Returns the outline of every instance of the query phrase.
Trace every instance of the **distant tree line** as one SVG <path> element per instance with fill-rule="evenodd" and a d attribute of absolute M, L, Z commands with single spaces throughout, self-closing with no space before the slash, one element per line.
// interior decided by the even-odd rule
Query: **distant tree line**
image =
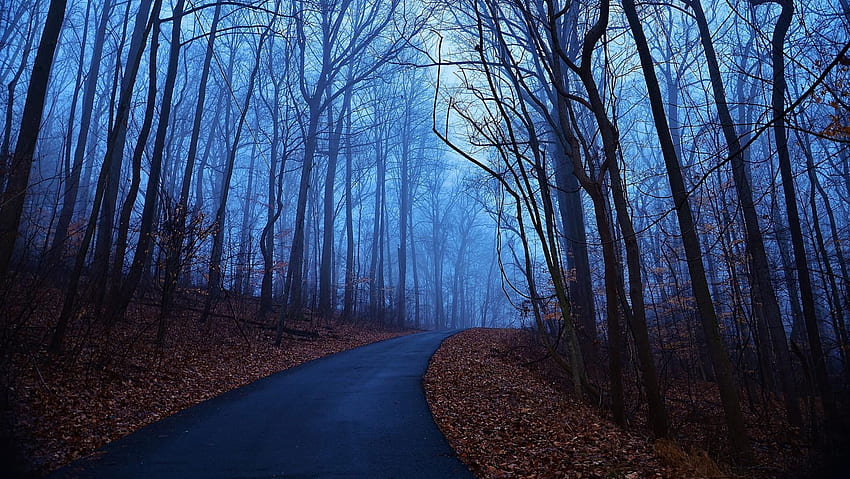
<path fill-rule="evenodd" d="M 302 320 L 368 321 L 391 327 L 446 328 L 512 322 L 511 303 L 502 295 L 495 250 L 495 223 L 487 212 L 489 201 L 475 185 L 481 175 L 456 157 L 431 133 L 433 71 L 415 67 L 424 55 L 429 10 L 420 2 L 317 1 L 279 0 L 239 2 L 183 0 L 98 1 L 8 1 L 0 9 L 0 80 L 4 86 L 3 140 L 0 155 L 0 275 L 2 279 L 4 344 L 12 345 L 44 301 L 37 291 L 52 291 L 51 326 L 45 345 L 60 354 L 69 337 L 93 321 L 108 325 L 128 318 L 128 307 L 135 301 L 158 304 L 156 341 L 162 343 L 185 295 L 192 293 L 203 322 L 228 298 L 256 298 L 255 319 L 276 329 L 276 342 Z"/>

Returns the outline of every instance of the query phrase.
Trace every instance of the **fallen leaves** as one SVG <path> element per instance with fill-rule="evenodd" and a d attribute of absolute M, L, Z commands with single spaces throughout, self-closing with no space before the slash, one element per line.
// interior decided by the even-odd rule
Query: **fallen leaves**
<path fill-rule="evenodd" d="M 775 398 L 765 405 L 746 401 L 744 411 L 747 430 L 755 451 L 756 463 L 736 470 L 724 460 L 730 455 L 718 389 L 713 383 L 675 378 L 666 383 L 666 401 L 675 440 L 651 441 L 646 424 L 645 405 L 631 406 L 629 429 L 620 428 L 607 419 L 609 414 L 603 407 L 595 407 L 576 399 L 566 375 L 545 358 L 546 354 L 530 332 L 517 330 L 474 329 L 465 331 L 447 339 L 433 357 L 424 383 L 429 404 L 436 421 L 460 457 L 479 479 L 522 478 L 608 478 L 631 479 L 662 478 L 741 478 L 756 479 L 802 477 L 845 477 L 847 455 L 834 453 L 830 456 L 817 449 L 785 421 L 782 403 Z M 631 398 L 639 397 L 633 378 L 626 382 Z M 848 442 L 842 441 L 836 451 L 841 452 Z"/>
<path fill-rule="evenodd" d="M 424 384 L 431 409 L 436 421 L 460 457 L 477 477 L 484 479 L 523 478 L 608 478 L 634 479 L 679 477 L 675 471 L 663 463 L 647 439 L 623 430 L 601 417 L 596 410 L 572 397 L 533 368 L 523 366 L 526 362 L 542 357 L 544 353 L 523 330 L 466 330 L 446 340 L 432 359 Z"/>

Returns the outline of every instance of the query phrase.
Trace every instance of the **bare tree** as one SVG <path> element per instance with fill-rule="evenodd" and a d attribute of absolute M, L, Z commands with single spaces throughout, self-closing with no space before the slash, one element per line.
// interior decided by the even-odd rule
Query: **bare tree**
<path fill-rule="evenodd" d="M 22 117 L 14 154 L 11 161 L 0 203 L 0 282 L 6 278 L 14 249 L 20 223 L 37 141 L 38 141 L 48 84 L 53 64 L 54 55 L 66 10 L 66 0 L 51 0 L 31 73 Z"/>
<path fill-rule="evenodd" d="M 681 169 L 665 114 L 662 97 L 651 53 L 649 49 L 644 30 L 633 0 L 623 0 L 622 4 L 638 51 L 641 66 L 649 95 L 653 118 L 660 142 L 684 246 L 693 290 L 712 362 L 717 380 L 729 430 L 729 438 L 735 452 L 743 462 L 751 461 L 752 454 L 745 428 L 738 395 L 733 376 L 728 351 L 720 335 L 717 317 L 709 288 L 703 261 L 702 251 Z"/>

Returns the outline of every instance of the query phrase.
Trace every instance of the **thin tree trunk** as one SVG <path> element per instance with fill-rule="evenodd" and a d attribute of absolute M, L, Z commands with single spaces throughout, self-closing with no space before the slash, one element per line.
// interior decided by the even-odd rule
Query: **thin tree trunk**
<path fill-rule="evenodd" d="M 415 245 L 416 245 L 413 217 L 412 200 L 413 192 L 409 191 L 410 198 L 409 201 L 410 206 L 405 215 L 405 219 L 408 223 L 408 228 L 410 232 L 410 258 L 412 269 L 413 288 L 414 298 L 414 328 L 418 329 L 421 327 L 420 306 L 420 286 L 418 270 L 418 265 Z"/>
<path fill-rule="evenodd" d="M 59 217 L 51 248 L 50 264 L 57 264 L 63 256 L 64 247 L 68 234 L 68 229 L 73 218 L 77 201 L 85 153 L 88 145 L 89 131 L 91 127 L 97 83 L 99 75 L 109 15 L 112 10 L 112 1 L 105 1 L 95 35 L 93 49 L 88 73 L 84 86 L 79 129 L 71 170 L 66 180 L 61 211 Z"/>
<path fill-rule="evenodd" d="M 0 209 L 0 282 L 6 278 L 14 250 L 28 186 L 37 141 L 39 135 L 49 79 L 53 64 L 54 54 L 57 46 L 66 8 L 66 0 L 51 0 L 32 70 L 15 150 L 7 176 Z"/>
<path fill-rule="evenodd" d="M 617 283 L 620 276 L 617 266 L 618 260 L 616 252 L 616 245 L 609 219 L 609 214 L 601 185 L 586 185 L 586 190 L 593 191 L 592 196 L 598 231 L 603 250 L 605 287 L 607 336 L 608 342 L 608 360 L 610 384 L 611 410 L 614 421 L 619 425 L 625 425 L 624 397 L 622 371 L 622 352 L 624 348 L 621 329 L 622 325 L 622 310 L 619 303 L 619 289 Z"/>
<path fill-rule="evenodd" d="M 267 185 L 267 196 L 266 221 L 259 240 L 263 263 L 263 274 L 261 282 L 261 295 L 259 317 L 262 318 L 272 309 L 273 299 L 274 253 L 274 226 L 282 210 L 281 197 L 275 193 L 282 190 L 277 184 L 283 180 L 283 175 L 278 179 L 277 170 L 278 144 L 280 140 L 279 135 L 279 112 L 277 106 L 277 101 L 279 97 L 279 88 L 275 82 L 275 102 L 272 108 L 272 121 L 273 129 L 269 165 L 269 173 Z M 283 169 L 282 165 L 281 174 Z"/>
<path fill-rule="evenodd" d="M 398 275 L 397 298 L 397 327 L 403 328 L 407 319 L 407 302 L 406 291 L 407 273 L 408 211 L 410 207 L 410 183 L 409 174 L 411 122 L 410 117 L 412 106 L 409 101 L 405 109 L 403 125 L 404 129 L 402 133 L 402 148 L 400 160 L 399 217 Z"/>
<path fill-rule="evenodd" d="M 143 0 L 138 9 L 124 76 L 121 83 L 121 91 L 115 118 L 115 125 L 110 131 L 103 163 L 98 179 L 92 208 L 87 226 L 76 257 L 73 271 L 63 299 L 63 307 L 51 337 L 49 351 L 55 354 L 60 352 L 74 309 L 74 305 L 88 250 L 92 240 L 100 210 L 113 157 L 112 151 L 117 148 L 123 149 L 127 120 L 131 106 L 130 104 L 133 88 L 140 64 L 146 40 L 153 22 L 157 21 L 161 7 L 161 0 Z"/>
<path fill-rule="evenodd" d="M 351 115 L 349 111 L 345 118 L 345 216 L 346 244 L 346 259 L 345 282 L 343 305 L 343 318 L 349 321 L 353 319 L 356 283 L 355 252 L 355 242 L 353 224 L 353 200 L 352 196 L 353 168 L 352 162 L 353 152 L 351 146 Z"/>
<path fill-rule="evenodd" d="M 247 297 L 250 293 L 251 271 L 252 273 L 251 262 L 252 226 L 250 221 L 253 214 L 256 201 L 254 197 L 254 172 L 256 161 L 259 151 L 256 142 L 252 145 L 252 149 L 248 169 L 248 181 L 246 191 L 246 196 L 243 202 L 240 232 L 239 250 L 237 256 L 237 262 L 234 277 L 235 288 L 238 294 Z M 255 130 L 260 131 L 257 123 L 255 123 Z"/>
<path fill-rule="evenodd" d="M 158 202 L 165 144 L 171 112 L 180 48 L 180 34 L 185 0 L 178 0 L 173 9 L 173 20 L 168 62 L 158 124 L 151 159 L 139 232 L 139 237 L 132 264 L 126 279 L 115 296 L 111 311 L 112 317 L 122 317 L 137 288 L 151 257 L 154 221 L 159 207 Z M 161 345 L 164 341 L 165 331 L 165 324 L 160 320 L 157 333 L 157 343 Z M 159 41 L 154 37 L 151 42 Z M 155 16 L 153 21 L 159 21 Z"/>
<path fill-rule="evenodd" d="M 792 0 L 776 0 L 781 7 L 781 11 L 771 39 L 772 75 L 773 85 L 771 101 L 774 118 L 773 130 L 789 226 L 802 303 L 804 320 L 813 364 L 815 380 L 823 402 L 825 415 L 829 424 L 836 416 L 835 404 L 827 374 L 825 357 L 822 346 L 811 278 L 800 219 L 793 173 L 789 151 L 784 110 L 786 86 L 785 73 L 785 55 L 784 48 L 785 36 L 793 19 L 794 6 Z M 751 0 L 754 5 L 764 4 L 766 0 Z"/>
<path fill-rule="evenodd" d="M 172 297 L 179 281 L 186 225 L 191 184 L 199 141 L 203 112 L 206 102 L 207 87 L 216 37 L 221 14 L 221 4 L 216 4 L 208 37 L 208 41 L 198 87 L 198 96 L 193 119 L 192 130 L 181 185 L 180 196 L 176 208 L 173 227 L 168 238 L 166 254 L 165 274 L 160 307 L 160 316 L 167 317 L 170 313 Z"/>
<path fill-rule="evenodd" d="M 332 133 L 328 143 L 328 157 L 323 200 L 323 230 L 319 284 L 319 312 L 325 318 L 330 318 L 333 310 L 332 302 L 333 262 L 333 248 L 335 229 L 334 223 L 336 203 L 334 197 L 338 158 L 340 151 L 340 145 L 344 122 L 350 108 L 352 93 L 351 89 L 347 89 L 344 95 L 341 109 L 337 121 L 334 121 L 333 108 L 328 108 L 328 128 Z"/>
<path fill-rule="evenodd" d="M 777 362 L 777 371 L 784 395 L 786 412 L 790 423 L 799 428 L 802 424 L 802 417 L 799 405 L 799 396 L 793 380 L 793 372 L 791 368 L 791 358 L 781 313 L 771 278 L 771 271 L 753 197 L 753 193 L 742 156 L 742 147 L 727 105 L 721 73 L 705 16 L 700 0 L 690 0 L 689 4 L 694 14 L 700 34 L 708 66 L 714 98 L 732 166 L 735 189 L 743 213 L 749 255 L 753 270 L 753 277 L 757 285 L 753 299 L 754 304 L 758 304 L 760 298 L 763 314 L 755 315 L 768 324 L 758 326 L 771 332 L 769 336 Z M 765 356 L 770 357 L 768 345 L 759 343 Z M 766 375 L 772 371 L 765 371 Z"/>
<path fill-rule="evenodd" d="M 275 344 L 279 346 L 281 342 L 287 316 L 293 320 L 300 320 L 303 316 L 303 286 L 302 282 L 304 266 L 305 223 L 308 196 L 312 174 L 313 163 L 318 141 L 317 135 L 320 112 L 319 104 L 321 98 L 313 98 L 308 104 L 309 112 L 308 127 L 304 147 L 304 156 L 299 187 L 292 246 L 290 252 L 290 257 L 284 289 L 285 302 L 280 314 L 276 331 Z"/>
<path fill-rule="evenodd" d="M 370 305 L 370 314 L 374 320 L 382 319 L 384 306 L 383 297 L 382 271 L 383 263 L 383 222 L 384 218 L 383 211 L 384 200 L 383 195 L 383 185 L 385 181 L 385 168 L 384 139 L 379 137 L 376 140 L 376 169 L 373 229 L 372 242 L 373 240 L 370 262 L 370 285 L 369 289 Z M 382 127 L 376 135 L 381 135 Z"/>
<path fill-rule="evenodd" d="M 270 24 L 263 32 L 260 37 L 254 62 L 254 66 L 251 72 L 245 99 L 240 111 L 241 111 L 232 145 L 228 152 L 228 156 L 223 175 L 219 193 L 219 202 L 212 228 L 214 233 L 212 251 L 209 266 L 207 299 L 201 321 L 205 322 L 208 318 L 212 308 L 218 300 L 223 286 L 222 282 L 221 263 L 223 253 L 225 216 L 235 162 L 241 136 L 249 109 L 260 64 L 262 50 L 271 28 Z"/>
<path fill-rule="evenodd" d="M 559 211 L 564 231 L 566 250 L 566 265 L 571 272 L 568 281 L 570 294 L 574 306 L 573 310 L 578 328 L 577 332 L 583 349 L 582 353 L 586 361 L 593 361 L 597 354 L 595 348 L 597 339 L 596 316 L 587 245 L 587 239 L 583 207 L 578 182 L 575 177 L 573 164 L 564 152 L 556 155 L 555 177 Z"/>
<path fill-rule="evenodd" d="M 158 41 L 153 41 L 150 48 L 149 59 L 149 82 L 147 100 L 143 122 L 138 136 L 131 163 L 132 176 L 129 189 L 120 213 L 115 249 L 115 259 L 111 275 L 111 285 L 110 290 L 114 293 L 119 292 L 124 273 L 124 267 L 131 216 L 133 212 L 141 185 L 142 163 L 151 131 L 156 110 L 157 88 L 157 71 Z M 96 291 L 96 301 L 95 311 L 100 311 L 101 304 L 105 293 L 105 288 Z M 154 28 L 153 35 L 158 36 L 159 28 Z"/>
<path fill-rule="evenodd" d="M 663 100 L 651 55 L 641 22 L 638 16 L 634 0 L 623 0 L 622 4 L 639 53 L 640 61 L 649 95 L 655 125 L 660 141 L 687 258 L 687 263 L 691 279 L 692 287 L 715 372 L 725 413 L 730 442 L 735 453 L 743 462 L 750 462 L 752 457 L 751 446 L 745 430 L 737 389 L 735 385 L 727 349 L 720 335 L 718 320 L 711 297 L 702 258 L 702 252 L 693 217 L 686 188 L 664 111 Z"/>
<path fill-rule="evenodd" d="M 668 436 L 667 415 L 660 389 L 647 331 L 639 246 L 628 208 L 617 156 L 619 137 L 615 126 L 609 119 L 592 70 L 592 47 L 598 42 L 608 25 L 609 5 L 607 1 L 602 4 L 599 19 L 587 33 L 582 48 L 582 65 L 574 68 L 587 92 L 593 115 L 600 129 L 606 168 L 609 174 L 618 223 L 624 236 L 630 283 L 629 288 L 632 307 L 626 302 L 621 261 L 617 252 L 610 210 L 603 186 L 604 170 L 599 175 L 597 180 L 592 180 L 584 170 L 578 154 L 578 142 L 571 128 L 566 96 L 558 94 L 558 122 L 564 141 L 560 148 L 572 159 L 572 174 L 590 195 L 593 201 L 605 264 L 606 306 L 609 335 L 609 367 L 612 389 L 612 410 L 615 420 L 621 424 L 625 423 L 622 377 L 622 360 L 620 352 L 624 344 L 621 331 L 622 319 L 625 314 L 631 326 L 643 374 L 643 385 L 647 395 L 650 423 L 657 438 Z M 553 75 L 563 83 L 557 91 L 568 91 L 567 78 L 562 70 L 561 61 L 553 62 Z M 563 40 L 558 37 L 557 25 L 552 19 L 549 26 L 552 45 L 562 48 Z M 549 17 L 555 19 L 555 13 L 550 4 Z"/>
<path fill-rule="evenodd" d="M 12 153 L 10 149 L 12 130 L 14 119 L 14 109 L 17 84 L 26 69 L 36 32 L 35 26 L 37 21 L 36 14 L 39 10 L 40 0 L 36 0 L 33 6 L 30 21 L 32 28 L 28 29 L 25 41 L 23 47 L 19 53 L 20 57 L 20 61 L 17 69 L 10 80 L 7 85 L 7 99 L 2 144 L 0 144 L 0 192 L 4 191 L 6 187 Z M 6 31 L 10 33 L 14 29 L 10 28 Z"/>
<path fill-rule="evenodd" d="M 826 193 L 818 177 L 810 142 L 798 132 L 801 148 L 805 156 L 808 175 L 811 186 L 810 197 L 810 204 L 812 212 L 812 223 L 815 235 L 815 243 L 821 254 L 826 275 L 825 279 L 830 287 L 833 305 L 830 311 L 837 341 L 838 351 L 842 363 L 845 380 L 850 384 L 850 343 L 844 317 L 850 309 L 847 287 L 847 270 L 835 221 L 835 216 L 830 204 L 829 197 Z M 846 283 L 843 298 L 836 279 L 838 277 L 835 273 L 826 248 L 826 244 L 820 223 L 820 215 L 816 200 L 816 192 L 821 196 L 829 223 L 837 261 L 841 270 L 841 279 Z"/>

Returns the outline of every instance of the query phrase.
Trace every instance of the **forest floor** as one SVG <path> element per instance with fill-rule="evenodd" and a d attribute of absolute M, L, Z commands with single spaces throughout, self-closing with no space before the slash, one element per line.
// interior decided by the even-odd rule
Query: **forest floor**
<path fill-rule="evenodd" d="M 148 424 L 205 400 L 263 377 L 326 355 L 409 333 L 414 331 L 389 331 L 366 324 L 329 323 L 294 325 L 307 334 L 286 336 L 281 347 L 273 346 L 274 329 L 269 325 L 245 320 L 233 321 L 244 312 L 237 311 L 231 319 L 220 313 L 202 325 L 197 319 L 197 311 L 185 311 L 170 321 L 166 346 L 155 345 L 157 308 L 136 304 L 126 320 L 109 328 L 96 321 L 76 325 L 63 355 L 52 359 L 42 347 L 18 348 L 12 360 L 13 374 L 10 388 L 11 420 L 7 417 L 5 434 L 16 448 L 13 467 L 21 471 L 10 476 L 38 477 Z M 25 324 L 34 345 L 44 344 L 50 328 L 37 319 L 31 319 Z"/>
<path fill-rule="evenodd" d="M 576 399 L 570 381 L 546 354 L 531 332 L 522 330 L 471 329 L 448 338 L 433 357 L 425 381 L 426 394 L 436 421 L 459 456 L 479 479 L 530 478 L 613 478 L 625 479 L 674 478 L 747 478 L 848 477 L 815 470 L 818 458 L 807 444 L 790 433 L 790 428 L 779 420 L 783 415 L 778 403 L 768 411 L 746 411 L 748 429 L 756 454 L 756 465 L 736 469 L 728 465 L 731 452 L 725 446 L 722 410 L 717 390 L 706 384 L 695 386 L 667 385 L 666 395 L 675 441 L 653 441 L 645 423 L 644 410 L 630 410 L 631 427 L 627 430 L 616 425 L 602 409 Z"/>
<path fill-rule="evenodd" d="M 737 471 L 724 464 L 730 452 L 724 446 L 722 412 L 715 390 L 706 384 L 685 386 L 667 383 L 667 398 L 677 443 L 652 441 L 644 423 L 645 410 L 629 408 L 630 427 L 627 431 L 613 424 L 601 409 L 574 398 L 569 380 L 547 357 L 528 331 L 472 329 L 448 338 L 433 358 L 424 385 L 436 421 L 460 457 L 478 478 L 599 478 L 806 477 L 788 471 L 799 471 L 813 455 L 808 445 L 788 432 L 778 405 L 757 414 L 749 409 L 747 418 L 757 455 L 757 466 Z M 170 320 L 166 345 L 156 346 L 156 306 L 134 304 L 125 321 L 108 327 L 100 321 L 85 317 L 74 325 L 63 356 L 50 358 L 43 347 L 50 332 L 50 314 L 34 315 L 19 328 L 25 332 L 12 357 L 13 382 L 5 393 L 13 406 L 11 419 L 13 443 L 24 466 L 35 478 L 157 420 L 236 387 L 318 357 L 411 332 L 382 330 L 366 324 L 306 323 L 295 325 L 309 336 L 289 335 L 281 348 L 273 346 L 272 318 L 263 323 L 255 320 L 250 302 L 225 302 L 207 323 L 199 323 L 197 309 L 184 308 Z"/>

